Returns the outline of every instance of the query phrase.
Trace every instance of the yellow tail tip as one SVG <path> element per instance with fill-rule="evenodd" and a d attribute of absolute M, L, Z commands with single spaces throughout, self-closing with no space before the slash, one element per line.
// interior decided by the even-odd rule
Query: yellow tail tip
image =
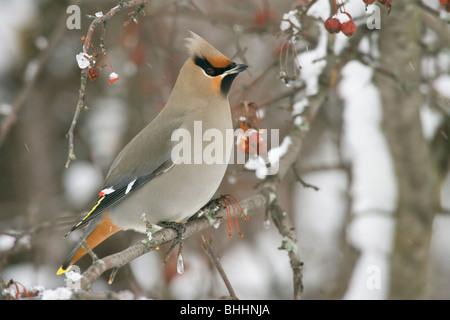
<path fill-rule="evenodd" d="M 66 270 L 65 268 L 64 270 L 62 265 L 58 270 L 56 274 L 59 275 L 63 274 L 70 270 L 72 266 L 69 266 Z"/>

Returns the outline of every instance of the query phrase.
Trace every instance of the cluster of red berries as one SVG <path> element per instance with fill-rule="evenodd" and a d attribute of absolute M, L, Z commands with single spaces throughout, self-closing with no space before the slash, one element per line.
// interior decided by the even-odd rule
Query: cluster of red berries
<path fill-rule="evenodd" d="M 330 17 L 326 20 L 324 24 L 326 29 L 329 33 L 337 33 L 341 31 L 347 36 L 350 37 L 354 35 L 357 29 L 356 24 L 354 23 L 350 14 L 346 12 L 343 12 L 351 19 L 347 21 L 342 23 L 341 23 L 339 19 L 335 17 Z"/>
<path fill-rule="evenodd" d="M 235 117 L 239 122 L 239 126 L 242 130 L 242 134 L 238 136 L 237 150 L 242 153 L 260 155 L 264 157 L 267 156 L 267 143 L 260 134 L 264 132 L 262 128 L 262 120 L 258 105 L 254 102 L 242 101 L 232 108 L 235 113 Z"/>
<path fill-rule="evenodd" d="M 337 33 L 341 31 L 347 36 L 349 37 L 353 36 L 357 29 L 355 24 L 352 19 L 351 15 L 345 10 L 343 0 L 333 0 L 334 8 L 334 12 L 333 16 L 328 18 L 324 23 L 326 30 L 330 33 Z M 388 12 L 390 12 L 392 5 L 393 0 L 362 0 L 367 5 L 371 5 L 377 1 L 382 5 L 388 8 Z M 340 12 L 346 15 L 351 19 L 342 23 L 337 17 L 338 8 Z M 442 5 L 447 4 L 447 10 L 450 6 L 450 0 L 439 0 Z"/>
<path fill-rule="evenodd" d="M 333 34 L 342 31 L 348 38 L 354 35 L 357 29 L 356 25 L 353 21 L 351 16 L 345 9 L 344 4 L 342 0 L 334 0 L 334 12 L 333 16 L 328 18 L 324 23 L 325 28 L 328 32 Z M 342 14 L 348 15 L 349 21 L 342 22 L 337 18 L 338 8 Z"/>
<path fill-rule="evenodd" d="M 440 5 L 445 7 L 446 11 L 449 12 L 450 12 L 450 0 L 439 0 Z"/>
<path fill-rule="evenodd" d="M 88 76 L 91 81 L 93 81 L 99 77 L 100 73 L 101 70 L 107 66 L 102 64 L 105 58 L 106 58 L 107 61 L 109 65 L 111 72 L 110 76 L 109 77 L 109 84 L 111 84 L 119 80 L 117 73 L 114 72 L 108 57 L 107 57 L 106 53 L 100 52 L 95 52 L 95 49 L 92 44 L 89 40 L 87 40 L 90 46 L 93 48 L 94 52 L 92 56 L 87 55 L 84 55 L 84 58 L 88 60 L 90 65 L 88 71 Z M 100 62 L 96 64 L 96 59 L 100 56 L 102 57 Z M 85 41 L 85 37 L 84 36 L 80 39 L 84 41 Z"/>

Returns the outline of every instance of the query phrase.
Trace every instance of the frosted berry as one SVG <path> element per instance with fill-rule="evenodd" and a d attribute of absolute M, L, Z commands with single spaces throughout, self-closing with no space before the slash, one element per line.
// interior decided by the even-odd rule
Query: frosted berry
<path fill-rule="evenodd" d="M 109 77 L 109 84 L 111 84 L 119 80 L 119 77 L 117 73 L 113 72 L 112 72 Z"/>
<path fill-rule="evenodd" d="M 331 33 L 338 33 L 341 29 L 341 25 L 340 21 L 336 18 L 331 18 L 330 16 L 324 23 L 324 25 L 327 31 Z"/>
<path fill-rule="evenodd" d="M 352 20 L 349 20 L 342 24 L 342 25 L 341 29 L 344 34 L 348 37 L 350 37 L 354 35 L 357 29 L 356 25 L 355 24 Z"/>

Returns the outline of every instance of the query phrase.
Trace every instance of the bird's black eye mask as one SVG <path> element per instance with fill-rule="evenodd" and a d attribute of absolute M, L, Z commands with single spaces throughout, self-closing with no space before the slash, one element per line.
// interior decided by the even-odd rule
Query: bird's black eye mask
<path fill-rule="evenodd" d="M 206 75 L 213 77 L 220 75 L 229 70 L 235 67 L 236 67 L 236 63 L 233 62 L 224 68 L 217 68 L 211 65 L 211 64 L 206 58 L 202 57 L 195 57 L 194 61 L 196 65 L 202 68 Z"/>

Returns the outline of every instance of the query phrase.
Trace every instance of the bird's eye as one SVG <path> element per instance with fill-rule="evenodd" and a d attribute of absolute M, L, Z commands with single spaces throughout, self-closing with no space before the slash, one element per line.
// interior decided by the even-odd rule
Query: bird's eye
<path fill-rule="evenodd" d="M 210 76 L 215 76 L 215 69 L 211 67 L 209 67 L 205 69 L 205 73 Z"/>

